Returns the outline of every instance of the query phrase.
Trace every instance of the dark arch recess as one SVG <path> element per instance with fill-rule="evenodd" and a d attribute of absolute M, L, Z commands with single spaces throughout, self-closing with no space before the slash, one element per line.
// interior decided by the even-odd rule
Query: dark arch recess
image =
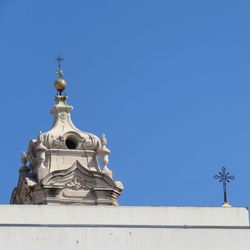
<path fill-rule="evenodd" d="M 67 148 L 70 149 L 76 149 L 77 147 L 77 142 L 75 138 L 69 137 L 68 137 L 65 142 Z"/>

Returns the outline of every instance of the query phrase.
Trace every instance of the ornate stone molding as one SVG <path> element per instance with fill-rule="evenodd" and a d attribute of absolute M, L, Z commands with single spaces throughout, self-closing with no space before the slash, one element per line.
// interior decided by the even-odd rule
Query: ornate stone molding
<path fill-rule="evenodd" d="M 13 191 L 11 203 L 26 204 L 49 204 L 53 203 L 60 204 L 88 204 L 97 205 L 95 204 L 118 205 L 117 200 L 123 189 L 121 182 L 113 180 L 112 172 L 108 167 L 110 151 L 107 147 L 107 140 L 105 134 L 100 139 L 96 136 L 90 133 L 82 131 L 73 124 L 70 113 L 74 107 L 67 104 L 67 96 L 63 96 L 59 93 L 56 97 L 56 103 L 51 111 L 54 118 L 52 128 L 47 132 L 40 132 L 37 138 L 30 141 L 27 153 L 23 154 L 21 159 L 22 165 L 19 171 L 20 175 L 17 187 Z M 55 82 L 58 89 L 63 83 L 63 79 L 60 79 Z M 101 168 L 98 163 L 99 157 L 102 165 Z"/>

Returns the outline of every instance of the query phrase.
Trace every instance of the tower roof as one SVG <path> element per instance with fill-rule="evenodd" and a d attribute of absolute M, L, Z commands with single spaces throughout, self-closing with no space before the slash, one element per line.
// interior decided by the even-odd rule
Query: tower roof
<path fill-rule="evenodd" d="M 110 151 L 106 146 L 107 140 L 104 134 L 101 138 L 93 134 L 82 131 L 75 126 L 70 117 L 73 107 L 67 103 L 68 96 L 62 94 L 63 90 L 59 89 L 55 98 L 56 103 L 51 110 L 53 117 L 53 124 L 51 129 L 47 132 L 40 132 L 37 138 L 30 141 L 27 153 L 23 154 L 22 159 L 22 165 L 19 171 L 20 173 L 18 184 L 13 192 L 11 202 L 22 204 L 45 204 L 56 203 L 63 204 L 67 203 L 72 204 L 99 204 L 116 205 L 118 197 L 123 189 L 122 183 L 118 181 L 113 181 L 112 172 L 108 167 L 108 158 Z M 62 80 L 61 62 L 62 58 L 59 56 L 58 76 L 58 80 Z M 102 163 L 102 167 L 99 166 L 98 158 Z M 27 166 L 27 160 L 30 164 Z"/>

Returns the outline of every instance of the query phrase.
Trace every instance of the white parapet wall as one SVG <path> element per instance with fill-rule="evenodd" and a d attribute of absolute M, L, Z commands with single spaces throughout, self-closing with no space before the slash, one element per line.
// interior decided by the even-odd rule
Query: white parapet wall
<path fill-rule="evenodd" d="M 90 250 L 133 250 L 137 249 L 150 250 L 241 250 L 250 250 L 250 233 L 248 211 L 246 208 L 189 207 L 153 207 L 97 206 L 85 206 L 69 205 L 65 206 L 59 205 L 55 206 L 37 205 L 0 205 L 0 250 L 23 250 L 40 250 L 69 250 L 79 249 Z"/>

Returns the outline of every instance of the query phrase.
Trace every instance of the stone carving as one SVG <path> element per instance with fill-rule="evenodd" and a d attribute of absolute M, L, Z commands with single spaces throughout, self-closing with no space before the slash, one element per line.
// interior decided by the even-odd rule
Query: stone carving
<path fill-rule="evenodd" d="M 23 167 L 26 167 L 27 159 L 27 154 L 24 152 L 22 152 L 21 158 L 21 162 Z"/>
<path fill-rule="evenodd" d="M 18 204 L 77 204 L 96 205 L 100 204 L 107 205 L 118 205 L 117 200 L 123 189 L 122 183 L 118 181 L 113 180 L 112 173 L 108 166 L 110 150 L 106 147 L 107 140 L 104 134 L 101 139 L 90 133 L 84 132 L 75 127 L 71 120 L 70 113 L 74 108 L 66 103 L 67 97 L 58 95 L 56 98 L 56 104 L 51 111 L 54 119 L 52 127 L 48 132 L 40 132 L 37 138 L 30 141 L 27 153 L 23 154 L 21 159 L 22 163 L 20 170 L 20 175 L 17 187 L 13 190 L 11 203 Z M 101 170 L 98 164 L 98 157 L 100 157 L 102 164 Z"/>
<path fill-rule="evenodd" d="M 38 144 L 35 149 L 36 155 L 36 161 L 35 172 L 39 183 L 48 173 L 48 170 L 44 164 L 44 163 L 46 159 L 46 154 L 47 148 L 43 145 L 44 137 L 42 134 L 42 132 L 39 132 L 38 139 Z"/>
<path fill-rule="evenodd" d="M 96 150 L 99 146 L 99 139 L 95 136 L 91 134 L 86 135 L 88 136 L 85 135 L 82 140 L 82 148 L 88 150 Z"/>
<path fill-rule="evenodd" d="M 109 161 L 108 157 L 110 153 L 110 150 L 106 147 L 107 141 L 105 134 L 103 134 L 101 138 L 101 146 L 98 151 L 99 154 L 101 158 L 102 162 L 102 172 L 112 178 L 112 172 L 108 167 L 107 165 Z"/>
<path fill-rule="evenodd" d="M 65 186 L 73 189 L 76 190 L 84 189 L 84 186 L 80 183 L 83 182 L 83 178 L 82 180 L 81 178 L 76 176 L 77 177 L 75 177 L 70 181 L 68 183 L 67 182 Z"/>
<path fill-rule="evenodd" d="M 21 160 L 22 165 L 19 170 L 20 175 L 19 178 L 19 183 L 30 171 L 30 169 L 26 166 L 27 162 L 27 155 L 24 151 L 23 153 L 22 151 Z"/>
<path fill-rule="evenodd" d="M 68 115 L 68 113 L 66 112 L 61 112 L 57 115 L 63 120 L 67 119 Z"/>
<path fill-rule="evenodd" d="M 84 149 L 89 149 L 93 148 L 93 140 L 89 139 L 85 139 L 83 142 L 83 145 Z"/>

